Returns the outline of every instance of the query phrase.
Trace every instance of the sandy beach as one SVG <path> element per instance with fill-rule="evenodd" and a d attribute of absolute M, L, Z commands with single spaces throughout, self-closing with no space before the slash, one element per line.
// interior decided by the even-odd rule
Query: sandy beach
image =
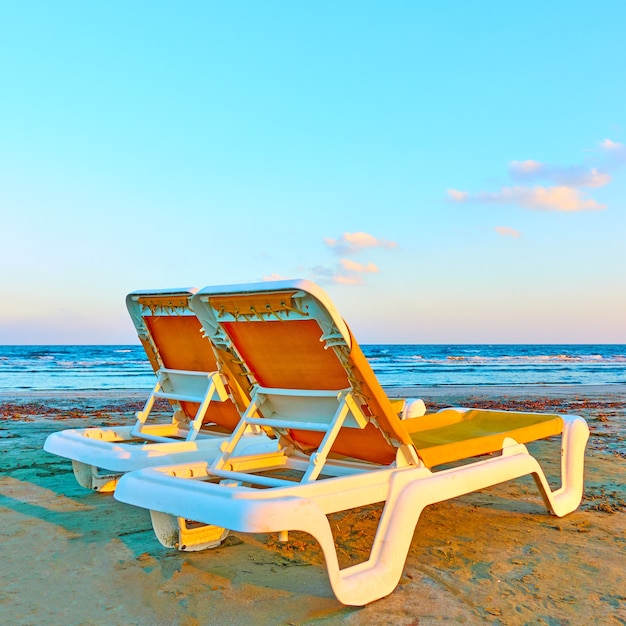
<path fill-rule="evenodd" d="M 84 490 L 74 481 L 70 461 L 47 454 L 41 449 L 48 433 L 67 428 L 130 423 L 146 392 L 40 393 L 0 395 L 0 561 L 0 622 L 7 624 L 129 624 L 152 625 L 251 624 L 529 624 L 626 624 L 626 386 L 595 387 L 431 388 L 389 390 L 389 395 L 423 397 L 430 410 L 452 405 L 578 414 L 586 418 L 592 431 L 586 455 L 585 494 L 580 509 L 563 519 L 548 515 L 531 479 L 522 479 L 427 508 L 419 522 L 400 584 L 391 595 L 362 608 L 344 607 L 332 595 L 318 545 L 308 536 L 292 532 L 288 543 L 280 543 L 275 536 L 231 535 L 220 548 L 202 553 L 181 553 L 162 547 L 153 535 L 148 512 L 119 503 L 110 496 Z M 343 566 L 366 558 L 380 510 L 375 506 L 334 515 L 332 522 Z M 553 441 L 529 445 L 544 464 L 549 477 L 557 476 L 559 454 Z"/>

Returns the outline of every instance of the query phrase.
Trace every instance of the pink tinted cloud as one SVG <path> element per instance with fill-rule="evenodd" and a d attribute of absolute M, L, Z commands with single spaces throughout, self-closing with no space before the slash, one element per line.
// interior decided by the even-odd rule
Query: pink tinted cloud
<path fill-rule="evenodd" d="M 556 184 L 573 187 L 588 187 L 595 188 L 604 186 L 612 180 L 610 175 L 595 168 L 589 168 L 582 166 L 571 166 L 565 167 L 547 164 L 531 160 L 525 161 L 512 161 L 509 165 L 509 173 L 513 179 L 522 182 L 543 179 Z"/>
<path fill-rule="evenodd" d="M 469 194 L 465 191 L 461 191 L 456 189 L 451 188 L 447 190 L 448 197 L 451 201 L 458 202 L 465 202 L 468 198 Z"/>
<path fill-rule="evenodd" d="M 503 187 L 499 192 L 480 192 L 473 197 L 477 201 L 498 204 L 514 204 L 529 209 L 547 211 L 572 212 L 606 209 L 606 205 L 600 204 L 593 199 L 586 197 L 577 189 L 565 186 L 556 186 L 548 187 L 536 186 L 531 188 L 518 186 L 519 187 Z"/>
<path fill-rule="evenodd" d="M 586 188 L 600 188 L 609 184 L 612 179 L 608 171 L 626 161 L 626 147 L 622 144 L 609 139 L 605 139 L 599 144 L 605 156 L 602 168 L 583 165 L 563 166 L 546 163 L 532 159 L 510 161 L 508 168 L 510 177 L 518 185 L 504 186 L 498 191 L 482 191 L 475 193 L 449 188 L 446 193 L 449 200 L 456 203 L 475 202 L 498 204 L 511 204 L 533 210 L 566 212 L 593 211 L 605 209 L 606 205 L 598 202 L 580 190 Z"/>
<path fill-rule="evenodd" d="M 352 285 L 363 284 L 363 279 L 360 275 L 356 274 L 352 275 L 338 274 L 332 278 L 332 282 L 338 284 L 348 285 Z"/>
<path fill-rule="evenodd" d="M 362 231 L 355 232 L 345 232 L 338 238 L 324 238 L 324 243 L 334 255 L 342 256 L 338 263 L 331 267 L 319 265 L 310 269 L 316 279 L 326 283 L 337 283 L 347 285 L 363 284 L 365 275 L 379 272 L 379 268 L 373 262 L 358 262 L 346 257 L 355 255 L 364 250 L 377 248 L 392 249 L 398 247 L 396 242 L 382 239 Z"/>
<path fill-rule="evenodd" d="M 340 268 L 333 278 L 333 282 L 341 284 L 363 284 L 363 274 L 378 273 L 379 269 L 374 263 L 365 263 L 367 264 L 358 263 L 348 259 L 340 259 Z"/>
<path fill-rule="evenodd" d="M 360 273 L 376 273 L 379 271 L 377 266 L 373 263 L 368 263 L 364 264 L 360 263 L 347 259 L 341 259 L 340 263 L 343 270 L 347 272 Z"/>
<path fill-rule="evenodd" d="M 610 139 L 604 139 L 600 144 L 606 159 L 606 166 L 610 169 L 615 169 L 626 163 L 626 146 L 622 143 L 614 141 Z"/>
<path fill-rule="evenodd" d="M 504 187 L 495 192 L 479 192 L 475 194 L 465 193 L 457 199 L 450 198 L 457 202 L 478 202 L 494 204 L 510 204 L 519 206 L 523 208 L 535 210 L 565 212 L 574 212 L 605 209 L 607 205 L 598 203 L 594 198 L 587 197 L 578 189 L 566 186 L 559 186 L 545 187 L 541 186 L 529 187 L 518 186 L 514 187 Z"/>
<path fill-rule="evenodd" d="M 526 160 L 524 161 L 514 161 L 510 162 L 509 167 L 510 172 L 514 175 L 531 175 L 541 170 L 544 165 L 540 162 L 533 160 Z"/>
<path fill-rule="evenodd" d="M 497 234 L 503 237 L 521 238 L 521 233 L 517 230 L 510 227 L 504 226 L 496 226 L 494 229 Z"/>
<path fill-rule="evenodd" d="M 341 259 L 339 264 L 333 268 L 329 268 L 322 266 L 317 266 L 311 269 L 317 280 L 324 282 L 329 282 L 347 285 L 363 284 L 365 274 L 379 273 L 379 268 L 373 263 L 360 263 L 347 259 Z"/>
<path fill-rule="evenodd" d="M 611 139 L 605 138 L 600 144 L 603 149 L 611 151 L 624 150 L 625 147 L 623 143 L 612 141 Z"/>
<path fill-rule="evenodd" d="M 325 245 L 332 250 L 335 255 L 342 256 L 348 256 L 353 255 L 364 249 L 371 248 L 387 248 L 389 249 L 397 247 L 396 242 L 384 240 L 364 232 L 354 232 L 352 233 L 346 232 L 337 239 L 329 238 L 324 239 Z"/>

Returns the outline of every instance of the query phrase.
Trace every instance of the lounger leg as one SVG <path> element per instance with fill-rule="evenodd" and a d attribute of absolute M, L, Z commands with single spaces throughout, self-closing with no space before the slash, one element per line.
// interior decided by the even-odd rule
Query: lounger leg
<path fill-rule="evenodd" d="M 584 483 L 584 453 L 589 434 L 589 430 L 585 420 L 576 417 L 565 422 L 561 445 L 561 487 L 552 493 L 543 474 L 532 474 L 547 508 L 556 516 L 562 517 L 574 511 L 579 505 L 582 499 Z"/>
<path fill-rule="evenodd" d="M 95 466 L 72 460 L 72 464 L 74 475 L 78 483 L 83 487 L 92 490 L 104 493 L 110 493 L 114 491 L 121 475 L 112 473 L 108 474 L 100 474 L 98 470 Z"/>
<path fill-rule="evenodd" d="M 221 527 L 211 525 L 190 523 L 183 518 L 151 510 L 150 514 L 154 531 L 161 544 L 169 548 L 175 548 L 180 551 L 199 551 L 218 547 L 229 534 L 229 530 Z"/>
<path fill-rule="evenodd" d="M 490 486 L 494 484 L 494 475 L 498 475 L 498 483 L 528 475 L 537 475 L 545 482 L 543 472 L 535 459 L 526 452 L 524 446 L 515 446 L 499 457 L 452 470 L 444 471 L 416 478 L 415 470 L 408 470 L 394 475 L 388 496 L 368 560 L 340 571 L 333 538 L 325 515 L 320 510 L 319 515 L 307 514 L 307 528 L 298 527 L 316 538 L 324 553 L 332 589 L 339 601 L 348 605 L 361 606 L 390 594 L 399 582 L 416 526 L 423 509 L 428 505 L 446 500 Z"/>

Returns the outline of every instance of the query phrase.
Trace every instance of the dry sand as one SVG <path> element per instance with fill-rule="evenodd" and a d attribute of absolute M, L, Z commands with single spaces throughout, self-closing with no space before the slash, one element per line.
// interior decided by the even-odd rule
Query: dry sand
<path fill-rule="evenodd" d="M 511 408 L 580 414 L 588 420 L 592 433 L 587 453 L 585 498 L 579 510 L 561 520 L 546 513 L 531 479 L 522 479 L 428 508 L 420 519 L 400 584 L 390 596 L 362 608 L 344 607 L 332 595 L 318 545 L 308 536 L 292 532 L 289 543 L 280 544 L 275 536 L 230 536 L 221 548 L 203 553 L 181 553 L 161 547 L 152 533 L 148 512 L 118 503 L 111 496 L 85 491 L 74 481 L 70 461 L 44 453 L 41 447 L 48 433 L 65 428 L 130 422 L 145 393 L 35 394 L 20 398 L 0 395 L 0 622 L 4 624 L 176 624 L 438 624 L 442 622 L 473 624 L 626 624 L 626 440 L 626 388 L 616 386 L 583 388 L 464 388 L 391 390 L 389 395 L 423 396 L 431 408 L 453 405 Z M 345 565 L 366 558 L 379 511 L 375 506 L 333 516 L 339 553 Z M 558 456 L 553 441 L 531 445 L 552 476 L 556 475 Z"/>

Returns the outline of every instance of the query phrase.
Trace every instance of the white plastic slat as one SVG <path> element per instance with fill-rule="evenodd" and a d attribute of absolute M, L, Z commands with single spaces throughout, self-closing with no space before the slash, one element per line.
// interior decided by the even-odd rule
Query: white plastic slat
<path fill-rule="evenodd" d="M 254 418 L 246 418 L 246 423 L 274 428 L 283 428 L 322 432 L 327 432 L 330 426 L 327 422 L 323 423 L 318 422 L 300 421 L 293 419 Z"/>
<path fill-rule="evenodd" d="M 170 399 L 180 401 L 187 401 L 191 402 L 200 403 L 204 400 L 204 395 L 199 396 L 195 395 L 173 393 L 163 392 L 155 392 L 153 395 L 158 398 Z"/>

